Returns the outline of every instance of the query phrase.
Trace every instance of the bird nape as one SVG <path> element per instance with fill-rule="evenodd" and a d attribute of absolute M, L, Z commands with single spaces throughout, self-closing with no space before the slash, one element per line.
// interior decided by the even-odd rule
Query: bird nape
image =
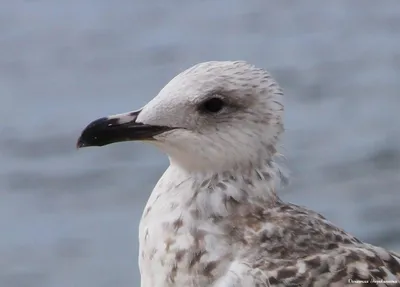
<path fill-rule="evenodd" d="M 170 160 L 170 165 L 153 190 L 142 215 L 139 228 L 139 263 L 142 287 L 177 287 L 302 286 L 400 286 L 400 255 L 363 242 L 334 225 L 318 213 L 296 205 L 283 202 L 276 193 L 281 177 L 281 170 L 276 162 L 278 142 L 283 131 L 283 93 L 276 81 L 264 70 L 242 61 L 212 61 L 198 64 L 176 76 L 160 91 L 158 95 L 140 110 L 106 117 L 93 122 L 84 130 L 78 141 L 78 147 L 100 146 L 122 141 L 142 140 L 150 142 L 167 154 Z"/>

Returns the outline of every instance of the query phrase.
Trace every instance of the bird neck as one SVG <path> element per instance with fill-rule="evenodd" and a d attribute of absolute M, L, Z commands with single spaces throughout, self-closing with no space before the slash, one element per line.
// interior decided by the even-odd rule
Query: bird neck
<path fill-rule="evenodd" d="M 260 207 L 266 208 L 274 205 L 279 202 L 279 198 L 276 193 L 277 188 L 284 178 L 278 165 L 272 160 L 267 160 L 260 164 L 245 168 L 246 169 L 237 167 L 229 170 L 217 172 L 189 172 L 176 165 L 170 165 L 170 172 L 174 173 L 176 178 L 181 179 L 173 184 L 177 188 L 186 182 L 190 182 L 190 192 L 187 186 L 180 196 L 185 207 L 192 212 L 195 217 L 206 219 L 211 218 L 222 218 L 234 214 L 238 215 L 245 212 L 249 212 Z"/>

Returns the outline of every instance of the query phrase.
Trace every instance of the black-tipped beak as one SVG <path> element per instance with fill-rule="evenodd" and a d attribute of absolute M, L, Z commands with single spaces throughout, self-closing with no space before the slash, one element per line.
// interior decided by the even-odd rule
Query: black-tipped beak
<path fill-rule="evenodd" d="M 77 142 L 77 148 L 93 146 L 102 146 L 118 142 L 126 141 L 145 140 L 152 140 L 154 136 L 158 135 L 174 128 L 163 126 L 154 126 L 136 122 L 136 120 L 141 110 L 132 112 L 98 119 L 90 123 L 82 132 Z"/>

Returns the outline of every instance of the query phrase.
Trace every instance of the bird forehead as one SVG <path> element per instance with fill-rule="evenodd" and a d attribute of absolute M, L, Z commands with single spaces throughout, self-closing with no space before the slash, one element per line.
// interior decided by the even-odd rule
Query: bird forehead
<path fill-rule="evenodd" d="M 176 114 L 178 110 L 180 114 L 193 113 L 193 107 L 197 104 L 201 103 L 209 97 L 215 95 L 220 95 L 231 101 L 235 102 L 244 106 L 248 106 L 257 99 L 261 101 L 260 97 L 255 97 L 255 95 L 262 94 L 268 89 L 268 81 L 264 81 L 267 73 L 260 69 L 256 69 L 250 65 L 244 62 L 206 62 L 194 66 L 182 72 L 176 76 L 168 83 L 161 90 L 156 97 L 151 100 L 144 108 L 141 115 L 139 115 L 139 120 L 144 120 L 148 117 L 154 117 L 155 113 L 157 118 L 171 114 Z"/>
<path fill-rule="evenodd" d="M 205 81 L 201 78 L 187 77 L 179 77 L 172 80 L 162 89 L 154 99 L 149 102 L 147 106 L 154 108 L 154 107 L 159 106 L 163 106 L 170 109 L 173 107 L 181 109 L 190 106 L 195 103 L 199 102 L 205 97 L 213 91 L 218 89 L 219 87 L 217 80 L 209 81 Z"/>

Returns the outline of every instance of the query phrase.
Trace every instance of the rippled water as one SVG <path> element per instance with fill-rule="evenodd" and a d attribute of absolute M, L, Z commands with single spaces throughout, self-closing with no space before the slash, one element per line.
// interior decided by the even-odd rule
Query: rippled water
<path fill-rule="evenodd" d="M 123 143 L 96 149 L 75 150 L 75 143 L 80 131 L 90 121 L 101 116 L 135 109 L 149 101 L 175 74 L 200 61 L 213 60 L 243 59 L 270 70 L 284 88 L 286 95 L 286 132 L 283 151 L 287 158 L 286 164 L 292 172 L 292 184 L 280 194 L 286 199 L 317 210 L 362 239 L 388 248 L 400 250 L 400 189 L 400 95 L 400 3 L 396 1 L 274 1 L 166 1 L 158 3 L 147 1 L 76 0 L 66 1 L 1 1 L 0 18 L 0 187 L 0 287 L 138 286 L 137 253 L 137 226 L 144 204 L 154 184 L 167 165 L 166 157 L 153 148 L 139 143 Z"/>

